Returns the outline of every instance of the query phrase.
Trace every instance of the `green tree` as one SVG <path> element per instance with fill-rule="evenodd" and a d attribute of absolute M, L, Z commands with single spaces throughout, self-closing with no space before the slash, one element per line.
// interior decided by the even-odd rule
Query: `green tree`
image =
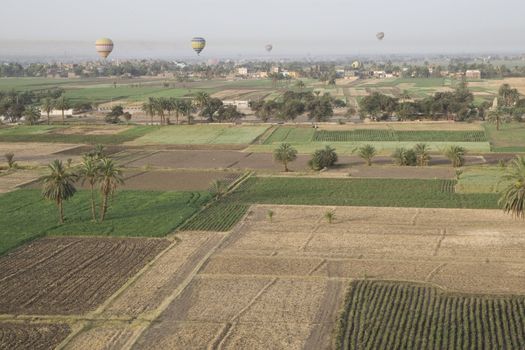
<path fill-rule="evenodd" d="M 144 113 L 151 118 L 151 124 L 153 124 L 153 118 L 155 115 L 156 111 L 154 106 L 151 101 L 143 103 L 141 108 Z"/>
<path fill-rule="evenodd" d="M 332 224 L 333 220 L 335 219 L 335 215 L 334 211 L 329 211 L 325 212 L 324 216 L 328 223 L 331 224 Z"/>
<path fill-rule="evenodd" d="M 333 166 L 337 162 L 338 158 L 336 150 L 328 145 L 326 145 L 324 149 L 316 150 L 312 156 L 312 158 L 309 162 L 310 167 L 314 170 L 319 170 Z"/>
<path fill-rule="evenodd" d="M 372 159 L 376 156 L 377 152 L 374 146 L 370 145 L 369 143 L 358 148 L 358 156 L 364 160 L 365 160 L 367 165 L 370 166 L 372 165 Z"/>
<path fill-rule="evenodd" d="M 95 191 L 95 186 L 98 182 L 99 178 L 99 169 L 100 171 L 99 161 L 95 158 L 88 155 L 84 155 L 83 160 L 80 166 L 79 175 L 82 180 L 82 184 L 87 183 L 89 184 L 91 193 L 91 205 L 92 217 L 93 221 L 97 222 L 96 214 Z"/>
<path fill-rule="evenodd" d="M 498 131 L 500 130 L 500 126 L 503 115 L 503 112 L 501 108 L 497 108 L 497 109 L 489 111 L 487 118 L 487 121 L 492 124 L 495 124 L 496 126 L 496 130 Z"/>
<path fill-rule="evenodd" d="M 70 103 L 68 99 L 63 95 L 62 95 L 54 102 L 55 107 L 61 110 L 62 116 L 62 124 L 65 124 L 65 110 L 69 109 L 70 107 Z"/>
<path fill-rule="evenodd" d="M 505 175 L 503 176 L 503 180 L 509 181 L 509 185 L 503 190 L 499 202 L 505 212 L 511 214 L 517 218 L 525 219 L 525 157 L 521 156 L 517 156 L 510 164 Z"/>
<path fill-rule="evenodd" d="M 41 108 L 46 113 L 47 117 L 47 123 L 49 126 L 50 122 L 50 114 L 53 110 L 55 106 L 54 107 L 54 102 L 51 98 L 47 97 L 43 100 Z"/>
<path fill-rule="evenodd" d="M 114 194 L 119 184 L 123 184 L 124 182 L 122 175 L 122 170 L 117 167 L 115 163 L 111 159 L 107 158 L 103 158 L 100 162 L 99 168 L 100 166 L 98 180 L 100 184 L 100 189 L 103 199 L 101 208 L 100 221 L 104 221 L 108 209 L 109 203 L 109 197 Z"/>
<path fill-rule="evenodd" d="M 453 167 L 460 167 L 464 165 L 465 161 L 465 157 L 466 151 L 464 147 L 458 146 L 452 145 L 454 146 L 451 146 L 445 150 L 445 155 L 451 162 Z"/>
<path fill-rule="evenodd" d="M 415 151 L 411 149 L 407 149 L 402 147 L 395 149 L 392 155 L 392 157 L 394 160 L 395 164 L 396 164 L 400 166 L 413 166 L 417 164 L 417 159 Z"/>
<path fill-rule="evenodd" d="M 59 211 L 59 221 L 62 225 L 64 221 L 63 202 L 71 198 L 76 193 L 76 189 L 74 183 L 77 177 L 76 175 L 68 171 L 60 160 L 56 160 L 49 164 L 50 174 L 43 177 L 43 187 L 42 194 L 44 198 L 55 202 Z"/>
<path fill-rule="evenodd" d="M 4 155 L 5 156 L 8 167 L 8 169 L 13 169 L 17 167 L 17 165 L 15 161 L 14 160 L 14 153 L 10 152 L 9 152 Z"/>
<path fill-rule="evenodd" d="M 430 152 L 430 148 L 427 144 L 423 143 L 419 143 L 414 146 L 414 150 L 416 157 L 417 165 L 420 166 L 425 166 L 429 165 L 430 159 L 431 161 Z"/>
<path fill-rule="evenodd" d="M 289 163 L 296 160 L 297 156 L 297 150 L 294 148 L 288 143 L 282 143 L 274 152 L 274 160 L 283 164 L 284 166 L 284 171 L 287 172 L 289 171 L 288 167 L 288 163 Z"/>
<path fill-rule="evenodd" d="M 211 184 L 209 191 L 213 198 L 217 200 L 221 198 L 226 194 L 228 190 L 228 186 L 226 182 L 221 180 L 214 180 Z"/>
<path fill-rule="evenodd" d="M 26 122 L 30 125 L 34 125 L 37 123 L 41 116 L 40 110 L 36 107 L 32 106 L 27 106 L 24 110 L 23 115 L 25 118 Z"/>

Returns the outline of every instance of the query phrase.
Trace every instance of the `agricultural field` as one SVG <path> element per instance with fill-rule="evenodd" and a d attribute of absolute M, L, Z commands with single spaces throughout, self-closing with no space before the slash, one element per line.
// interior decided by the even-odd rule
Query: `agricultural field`
<path fill-rule="evenodd" d="M 345 125 L 341 126 L 323 127 L 318 130 L 310 128 L 279 127 L 264 140 L 262 144 L 254 144 L 248 147 L 247 151 L 256 152 L 270 152 L 283 142 L 290 143 L 301 153 L 312 153 L 316 150 L 329 145 L 335 148 L 340 155 L 351 155 L 360 146 L 366 144 L 372 144 L 381 155 L 390 155 L 394 149 L 401 147 L 410 148 L 416 144 L 422 142 L 426 143 L 433 152 L 440 152 L 452 145 L 462 146 L 470 152 L 479 153 L 490 152 L 490 145 L 484 131 L 477 126 L 469 130 L 453 130 L 438 124 L 427 124 L 429 130 L 409 126 L 394 128 L 386 125 L 379 127 L 374 124 L 365 124 L 358 127 Z M 370 125 L 370 129 L 365 128 Z"/>
<path fill-rule="evenodd" d="M 525 342 L 525 297 L 497 297 L 450 294 L 433 287 L 403 283 L 364 281 L 352 282 L 344 316 L 340 323 L 344 326 L 340 332 L 339 349 L 360 349 L 364 348 L 385 349 L 467 349 L 478 348 L 501 349 L 519 349 Z"/>
<path fill-rule="evenodd" d="M 43 350 L 53 349 L 62 341 L 67 337 L 70 332 L 70 327 L 66 324 L 32 323 L 10 322 L 0 322 L 0 348 L 5 349 L 20 349 Z"/>
<path fill-rule="evenodd" d="M 56 206 L 51 202 L 43 200 L 39 190 L 24 189 L 0 195 L 0 210 L 3 214 L 0 218 L 0 255 L 25 242 L 47 235 L 109 236 L 162 237 L 173 231 L 201 208 L 210 199 L 207 191 L 199 192 L 119 191 L 114 197 L 106 219 L 103 223 L 92 224 L 89 202 L 90 195 L 89 191 L 80 191 L 70 200 L 66 202 L 64 206 L 66 221 L 65 225 L 58 225 L 58 215 Z M 32 218 L 28 222 L 28 213 Z"/>
<path fill-rule="evenodd" d="M 137 126 L 97 126 L 93 125 L 87 126 L 55 126 L 40 125 L 36 126 L 24 126 L 0 128 L 0 148 L 2 143 L 12 143 L 16 142 L 35 143 L 37 142 L 42 143 L 47 142 L 52 143 L 73 144 L 77 143 L 88 144 L 119 144 L 130 141 L 142 136 L 147 133 L 156 131 L 159 127 Z"/>
<path fill-rule="evenodd" d="M 267 126 L 243 126 L 221 125 L 187 125 L 183 126 L 169 126 L 156 129 L 156 130 L 138 138 L 128 144 L 135 145 L 162 144 L 167 145 L 171 144 L 178 145 L 203 145 L 216 144 L 235 145 L 250 144 L 260 135 L 266 131 Z"/>
<path fill-rule="evenodd" d="M 503 177 L 507 169 L 500 166 L 475 166 L 471 167 L 466 167 L 460 177 L 455 190 L 460 193 L 500 193 L 509 183 L 503 179 Z"/>
<path fill-rule="evenodd" d="M 489 124 L 484 124 L 485 129 L 491 143 L 492 149 L 495 152 L 525 152 L 525 123 L 510 123 L 508 124 L 502 123 L 498 132 L 495 125 Z"/>
<path fill-rule="evenodd" d="M 170 245 L 170 241 L 162 239 L 100 238 L 43 238 L 26 245 L 0 258 L 0 278 L 3 282 L 0 286 L 0 314 L 13 314 L 44 315 L 57 314 L 62 315 L 79 314 L 94 310 L 159 253 Z"/>

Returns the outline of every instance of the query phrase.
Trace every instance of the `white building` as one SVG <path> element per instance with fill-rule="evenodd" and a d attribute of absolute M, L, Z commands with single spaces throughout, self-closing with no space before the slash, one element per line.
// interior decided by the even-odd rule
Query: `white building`
<path fill-rule="evenodd" d="M 238 68 L 237 69 L 237 74 L 243 76 L 248 76 L 248 68 L 244 67 L 240 67 Z"/>

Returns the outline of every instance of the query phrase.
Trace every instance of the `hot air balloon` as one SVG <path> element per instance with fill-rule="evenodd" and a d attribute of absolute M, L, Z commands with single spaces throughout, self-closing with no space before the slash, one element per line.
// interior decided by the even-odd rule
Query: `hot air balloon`
<path fill-rule="evenodd" d="M 267 44 L 265 47 L 265 49 L 267 52 L 271 52 L 273 48 L 273 45 L 271 44 Z"/>
<path fill-rule="evenodd" d="M 194 51 L 199 55 L 206 45 L 206 41 L 204 38 L 200 37 L 194 37 L 191 41 L 191 45 Z"/>
<path fill-rule="evenodd" d="M 376 35 L 377 39 L 379 40 L 383 40 L 384 36 L 385 38 L 385 33 L 383 32 L 378 32 Z"/>
<path fill-rule="evenodd" d="M 113 42 L 111 39 L 107 38 L 102 38 L 97 40 L 95 44 L 96 46 L 96 50 L 100 57 L 104 58 L 104 59 L 108 57 L 112 51 L 114 46 Z"/>
<path fill-rule="evenodd" d="M 354 61 L 351 65 L 353 69 L 357 69 L 361 68 L 361 62 L 356 60 L 357 61 Z"/>

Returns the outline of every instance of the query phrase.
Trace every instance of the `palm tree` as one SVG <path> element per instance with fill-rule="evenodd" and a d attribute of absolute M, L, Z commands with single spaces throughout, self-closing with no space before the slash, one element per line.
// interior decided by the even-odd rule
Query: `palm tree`
<path fill-rule="evenodd" d="M 328 223 L 331 224 L 332 224 L 333 221 L 335 217 L 335 213 L 332 211 L 326 211 L 324 215 L 325 219 L 327 219 Z"/>
<path fill-rule="evenodd" d="M 150 100 L 150 102 L 144 102 L 141 108 L 142 110 L 146 115 L 146 116 L 150 116 L 151 120 L 151 124 L 153 124 L 153 118 L 155 115 L 155 109 L 153 105 Z"/>
<path fill-rule="evenodd" d="M 511 183 L 502 191 L 502 195 L 498 204 L 502 205 L 503 209 L 506 213 L 510 213 L 517 218 L 525 219 L 525 157 L 521 156 L 517 156 L 510 164 L 508 168 L 507 173 L 503 176 L 503 180 L 507 180 Z"/>
<path fill-rule="evenodd" d="M 189 99 L 183 99 L 185 100 L 180 100 L 180 109 L 181 113 L 187 117 L 188 126 L 189 124 L 190 126 L 192 119 L 192 115 L 196 110 L 193 100 Z"/>
<path fill-rule="evenodd" d="M 70 108 L 70 104 L 68 100 L 62 94 L 62 96 L 58 98 L 55 102 L 55 107 L 61 110 L 62 114 L 62 124 L 66 123 L 65 122 L 65 115 L 64 117 L 65 110 L 66 110 Z"/>
<path fill-rule="evenodd" d="M 100 188 L 103 199 L 100 216 L 101 218 L 100 222 L 104 221 L 108 208 L 108 202 L 109 196 L 114 194 L 118 185 L 124 183 L 122 175 L 122 170 L 118 168 L 112 160 L 108 158 L 105 158 L 101 160 L 99 167 L 99 173 L 98 180 L 100 183 Z"/>
<path fill-rule="evenodd" d="M 460 167 L 464 165 L 465 161 L 465 155 L 466 151 L 464 147 L 458 146 L 450 146 L 445 152 L 445 156 L 452 162 L 452 166 L 455 167 Z"/>
<path fill-rule="evenodd" d="M 503 113 L 501 109 L 499 108 L 496 109 L 489 112 L 487 118 L 488 122 L 496 125 L 496 130 L 499 131 L 500 129 L 501 120 Z"/>
<path fill-rule="evenodd" d="M 49 126 L 50 122 L 50 114 L 53 110 L 55 106 L 54 105 L 54 101 L 50 98 L 48 97 L 43 100 L 41 108 L 47 115 L 47 123 Z"/>
<path fill-rule="evenodd" d="M 370 145 L 371 144 L 367 144 L 362 146 L 358 149 L 358 156 L 364 160 L 365 160 L 367 165 L 370 166 L 372 165 L 372 158 L 376 156 L 377 152 L 374 146 Z"/>
<path fill-rule="evenodd" d="M 96 223 L 96 213 L 95 194 L 94 189 L 99 179 L 99 171 L 100 169 L 98 160 L 88 155 L 84 155 L 83 160 L 80 166 L 79 175 L 82 180 L 82 185 L 87 181 L 90 186 L 91 194 L 91 204 L 92 218 Z"/>
<path fill-rule="evenodd" d="M 61 225 L 64 221 L 63 202 L 69 199 L 76 193 L 76 189 L 74 183 L 77 177 L 76 175 L 68 171 L 60 160 L 54 160 L 49 166 L 50 170 L 50 174 L 45 176 L 43 179 L 43 187 L 42 194 L 44 198 L 55 202 L 59 210 L 59 221 Z"/>
<path fill-rule="evenodd" d="M 27 107 L 26 109 L 25 107 L 23 114 L 26 120 L 29 124 L 30 125 L 34 125 L 40 119 L 41 115 L 40 111 L 38 108 L 34 107 Z"/>
<path fill-rule="evenodd" d="M 416 153 L 417 165 L 420 166 L 427 166 L 429 163 L 431 158 L 430 155 L 430 149 L 428 145 L 424 143 L 419 143 L 415 145 L 414 149 L 415 155 Z"/>
<path fill-rule="evenodd" d="M 199 109 L 203 109 L 211 98 L 209 94 L 203 91 L 198 91 L 194 98 L 195 102 L 195 106 L 199 108 Z"/>
<path fill-rule="evenodd" d="M 295 84 L 298 89 L 302 92 L 305 87 L 306 87 L 305 83 L 301 80 L 298 80 Z"/>
<path fill-rule="evenodd" d="M 297 150 L 294 148 L 288 143 L 282 143 L 274 152 L 274 160 L 278 161 L 284 165 L 284 171 L 287 172 L 289 171 L 288 167 L 288 163 L 294 161 L 297 157 Z"/>
<path fill-rule="evenodd" d="M 165 107 L 163 98 L 150 98 L 150 102 L 152 105 L 156 113 L 160 118 L 160 124 L 163 125 L 164 125 L 164 114 L 165 110 L 164 107 Z"/>

